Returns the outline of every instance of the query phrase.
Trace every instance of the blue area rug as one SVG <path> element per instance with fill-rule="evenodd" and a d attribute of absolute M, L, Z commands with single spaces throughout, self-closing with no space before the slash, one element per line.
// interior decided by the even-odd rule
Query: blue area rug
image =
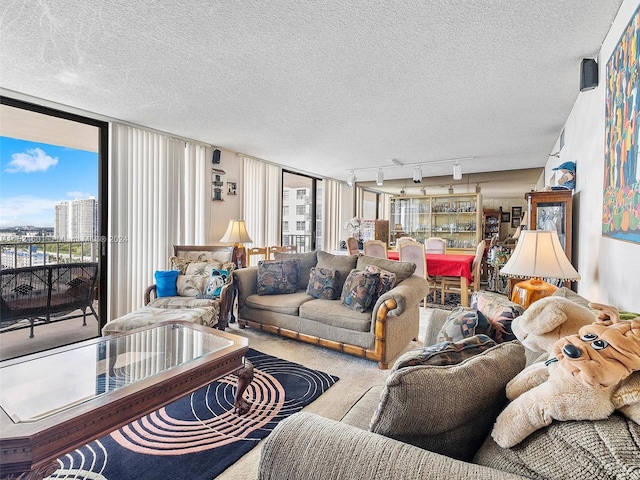
<path fill-rule="evenodd" d="M 168 405 L 57 460 L 61 467 L 47 479 L 140 480 L 212 480 L 256 445 L 260 439 L 266 437 L 281 420 L 298 411 L 316 399 L 337 381 L 337 377 L 249 349 L 247 356 L 254 366 L 254 379 L 243 396 L 253 403 L 250 412 L 242 417 L 232 413 L 236 379 L 235 375 L 230 375 Z"/>

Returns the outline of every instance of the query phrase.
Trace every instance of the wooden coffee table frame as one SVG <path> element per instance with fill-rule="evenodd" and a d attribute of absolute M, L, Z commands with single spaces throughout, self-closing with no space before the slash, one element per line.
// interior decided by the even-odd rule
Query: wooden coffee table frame
<path fill-rule="evenodd" d="M 248 342 L 246 338 L 187 322 L 164 322 L 184 326 L 233 340 L 234 344 L 158 374 L 34 422 L 14 423 L 0 407 L 0 478 L 37 479 L 49 475 L 59 467 L 55 459 L 117 429 L 228 374 L 244 370 Z M 112 338 L 155 327 L 162 324 L 87 341 L 32 355 L 26 358 L 35 358 L 85 345 L 98 343 L 106 338 Z M 6 365 L 25 358 L 1 362 Z"/>

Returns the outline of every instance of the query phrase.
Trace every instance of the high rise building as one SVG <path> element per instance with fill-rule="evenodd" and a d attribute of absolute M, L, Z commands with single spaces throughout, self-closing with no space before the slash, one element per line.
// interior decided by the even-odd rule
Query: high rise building
<path fill-rule="evenodd" d="M 66 240 L 89 241 L 97 237 L 98 214 L 97 207 L 97 200 L 93 197 L 85 199 L 79 199 L 61 202 L 55 206 L 54 236 L 60 240 Z"/>

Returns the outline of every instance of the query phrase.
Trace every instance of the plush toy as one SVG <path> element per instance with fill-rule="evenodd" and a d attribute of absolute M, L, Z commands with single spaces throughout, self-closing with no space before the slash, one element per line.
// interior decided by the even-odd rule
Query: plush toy
<path fill-rule="evenodd" d="M 634 371 L 640 371 L 640 317 L 630 321 L 612 321 L 618 318 L 613 307 L 598 305 L 598 322 L 582 326 L 576 334 L 565 336 L 555 342 L 552 349 L 553 357 L 546 362 L 548 373 L 546 380 L 532 387 L 534 383 L 524 371 L 513 379 L 507 387 L 507 395 L 512 401 L 497 418 L 491 435 L 497 444 L 504 448 L 514 447 L 532 433 L 556 420 L 595 420 L 607 418 L 616 408 L 626 414 L 627 408 L 631 406 L 631 414 L 640 400 L 640 377 L 637 373 L 631 380 L 624 383 Z M 608 307 L 613 318 L 607 312 Z"/>

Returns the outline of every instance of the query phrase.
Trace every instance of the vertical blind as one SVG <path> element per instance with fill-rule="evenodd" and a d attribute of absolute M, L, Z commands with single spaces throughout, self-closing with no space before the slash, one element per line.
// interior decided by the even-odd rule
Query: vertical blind
<path fill-rule="evenodd" d="M 204 241 L 205 219 L 204 191 L 206 187 L 205 148 L 144 130 L 119 124 L 112 124 L 110 133 L 111 155 L 109 166 L 108 274 L 109 288 L 108 317 L 112 319 L 142 307 L 146 287 L 154 283 L 153 271 L 167 269 L 174 244 L 196 244 Z"/>

